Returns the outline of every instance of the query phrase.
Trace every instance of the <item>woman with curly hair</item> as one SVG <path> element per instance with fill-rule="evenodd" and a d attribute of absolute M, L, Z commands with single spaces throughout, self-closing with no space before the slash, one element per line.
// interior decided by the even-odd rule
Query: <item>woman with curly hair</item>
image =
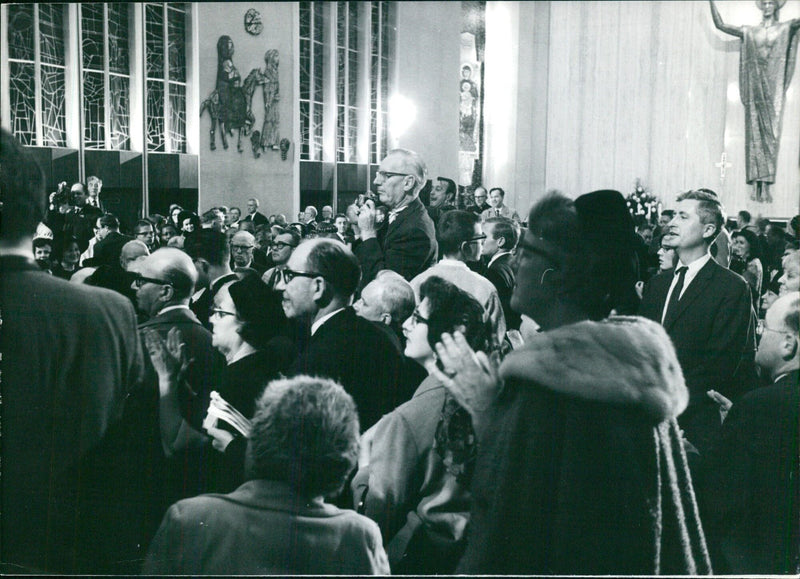
<path fill-rule="evenodd" d="M 420 385 L 411 399 L 382 418 L 365 436 L 366 443 L 362 443 L 362 455 L 368 455 L 368 463 L 361 466 L 352 484 L 355 503 L 360 503 L 359 510 L 378 523 L 381 529 L 393 572 L 397 574 L 451 574 L 465 547 L 465 532 L 469 518 L 470 497 L 469 488 L 476 451 L 476 443 L 469 413 L 456 402 L 435 376 L 429 375 Z M 406 340 L 405 355 L 422 365 L 430 372 L 437 362 L 434 346 L 444 332 L 461 331 L 475 350 L 487 352 L 489 331 L 484 321 L 484 309 L 477 300 L 451 283 L 435 276 L 427 279 L 420 288 L 420 304 L 402 326 Z"/>
<path fill-rule="evenodd" d="M 754 304 L 759 304 L 763 280 L 763 267 L 761 259 L 761 245 L 756 234 L 750 230 L 744 229 L 736 231 L 732 234 L 731 253 L 732 257 L 730 265 L 730 270 L 743 276 L 750 287 Z"/>
<path fill-rule="evenodd" d="M 341 510 L 325 501 L 325 497 L 334 495 L 340 491 L 357 461 L 359 424 L 355 403 L 340 385 L 328 379 L 298 376 L 271 382 L 258 400 L 247 448 L 247 481 L 232 493 L 203 495 L 180 501 L 169 508 L 151 545 L 143 570 L 147 575 L 258 575 L 321 574 L 344 575 L 389 574 L 389 569 L 377 526 L 367 518 L 348 510 Z"/>

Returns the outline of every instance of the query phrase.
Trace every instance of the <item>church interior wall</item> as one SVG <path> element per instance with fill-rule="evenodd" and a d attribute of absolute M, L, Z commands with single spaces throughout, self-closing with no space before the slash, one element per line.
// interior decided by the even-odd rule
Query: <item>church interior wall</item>
<path fill-rule="evenodd" d="M 243 82 L 253 68 L 264 68 L 264 57 L 267 50 L 278 49 L 280 58 L 279 73 L 280 94 L 279 107 L 280 138 L 288 138 L 293 144 L 286 161 L 281 161 L 280 151 L 264 150 L 259 158 L 255 158 L 249 137 L 242 137 L 243 152 L 237 152 L 235 129 L 227 150 L 222 147 L 218 129 L 216 137 L 217 150 L 210 150 L 210 117 L 204 114 L 200 121 L 200 209 L 204 210 L 215 205 L 224 204 L 245 209 L 247 198 L 256 197 L 261 201 L 261 210 L 267 214 L 279 212 L 290 217 L 295 210 L 294 204 L 297 175 L 296 152 L 299 135 L 294 108 L 297 97 L 294 79 L 296 72 L 295 40 L 297 26 L 296 3 L 286 2 L 220 3 L 198 3 L 199 49 L 199 91 L 201 100 L 207 98 L 215 88 L 218 61 L 217 40 L 222 35 L 230 36 L 235 46 L 233 61 Z M 255 36 L 245 32 L 244 15 L 249 8 L 255 8 L 261 15 L 263 31 Z M 253 98 L 254 128 L 260 129 L 263 121 L 264 109 L 261 90 L 257 89 Z"/>
<path fill-rule="evenodd" d="M 523 211 L 548 190 L 554 187 L 573 197 L 595 189 L 612 188 L 628 194 L 638 179 L 669 207 L 679 193 L 690 188 L 708 187 L 718 192 L 731 212 L 746 208 L 755 215 L 786 216 L 797 214 L 800 189 L 800 75 L 796 71 L 787 94 L 773 205 L 751 201 L 744 168 L 744 111 L 738 95 L 739 41 L 721 34 L 713 27 L 708 2 L 657 2 L 551 2 L 545 11 L 537 3 L 505 2 L 487 4 L 487 79 L 493 69 L 507 72 L 510 82 L 501 86 L 487 81 L 487 124 L 501 122 L 513 128 L 514 137 L 487 130 L 485 148 L 487 184 L 505 186 L 511 193 L 511 203 Z M 753 3 L 718 2 L 724 21 L 737 25 L 759 22 L 760 13 Z M 491 105 L 491 90 L 515 92 L 505 100 L 513 104 L 514 119 L 505 119 L 508 108 Z M 781 12 L 781 21 L 800 16 L 800 2 L 788 2 Z M 490 44 L 511 36 L 520 39 L 505 52 Z M 720 162 L 723 151 L 727 158 L 725 178 L 721 179 Z"/>

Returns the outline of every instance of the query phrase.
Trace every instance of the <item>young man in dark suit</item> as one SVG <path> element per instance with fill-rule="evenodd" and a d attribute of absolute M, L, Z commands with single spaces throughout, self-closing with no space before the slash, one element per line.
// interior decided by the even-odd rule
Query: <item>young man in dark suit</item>
<path fill-rule="evenodd" d="M 388 226 L 380 229 L 376 219 L 375 202 L 368 199 L 358 215 L 358 224 L 361 234 L 361 242 L 354 250 L 362 269 L 361 288 L 373 280 L 379 270 L 388 269 L 398 272 L 408 281 L 435 263 L 437 253 L 437 246 L 434 225 L 418 195 L 426 181 L 426 167 L 421 157 L 415 152 L 404 149 L 394 149 L 382 161 L 374 181 L 381 204 L 388 208 Z"/>
<path fill-rule="evenodd" d="M 515 284 L 515 274 L 512 262 L 513 258 L 512 251 L 515 247 L 518 237 L 516 226 L 510 219 L 494 217 L 486 220 L 483 225 L 483 230 L 486 237 L 481 250 L 482 258 L 486 260 L 485 270 L 480 273 L 493 283 L 498 293 L 508 329 L 519 329 L 521 321 L 520 315 L 511 309 L 510 302 Z"/>
<path fill-rule="evenodd" d="M 734 400 L 745 390 L 751 388 L 754 377 L 754 318 L 748 286 L 744 279 L 718 264 L 711 258 L 709 247 L 717 236 L 724 222 L 722 207 L 717 198 L 705 191 L 690 191 L 678 197 L 674 216 L 666 228 L 664 243 L 675 247 L 679 260 L 674 272 L 661 273 L 650 280 L 644 290 L 639 312 L 643 316 L 661 323 L 673 341 L 690 394 L 689 406 L 678 420 L 688 439 L 703 454 L 718 436 L 720 425 L 716 403 L 705 394 L 713 389 Z"/>
<path fill-rule="evenodd" d="M 350 304 L 359 281 L 360 270 L 357 259 L 340 241 L 324 238 L 316 238 L 301 243 L 291 256 L 276 289 L 283 292 L 283 308 L 287 317 L 301 323 L 311 333 L 287 375 L 309 374 L 329 377 L 341 383 L 357 404 L 361 428 L 364 432 L 386 413 L 408 399 L 413 390 L 404 383 L 402 354 L 384 330 L 364 318 L 357 316 Z"/>

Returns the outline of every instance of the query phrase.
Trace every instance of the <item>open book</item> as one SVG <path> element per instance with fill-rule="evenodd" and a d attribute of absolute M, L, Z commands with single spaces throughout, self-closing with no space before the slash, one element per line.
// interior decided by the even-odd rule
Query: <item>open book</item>
<path fill-rule="evenodd" d="M 251 422 L 234 407 L 221 397 L 218 392 L 212 391 L 210 395 L 210 402 L 207 415 L 206 420 L 213 419 L 215 423 L 222 420 L 225 424 L 222 426 L 229 426 L 245 437 L 249 437 L 251 426 Z"/>

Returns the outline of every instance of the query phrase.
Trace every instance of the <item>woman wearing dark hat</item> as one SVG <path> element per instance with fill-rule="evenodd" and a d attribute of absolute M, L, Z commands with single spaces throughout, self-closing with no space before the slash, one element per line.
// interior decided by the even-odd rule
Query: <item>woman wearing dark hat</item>
<path fill-rule="evenodd" d="M 211 439 L 192 429 L 190 436 L 197 440 L 204 438 L 223 454 L 210 453 L 207 492 L 228 492 L 243 482 L 246 441 L 232 416 L 239 416 L 249 421 L 254 415 L 255 401 L 266 384 L 288 368 L 294 353 L 291 341 L 279 334 L 284 316 L 281 306 L 281 295 L 270 290 L 257 276 L 246 276 L 242 279 L 223 285 L 215 296 L 209 320 L 212 325 L 212 344 L 225 356 L 227 364 L 222 381 L 216 389 L 203 425 Z M 147 348 L 159 377 L 177 385 L 180 368 L 180 347 L 171 347 L 156 334 L 145 334 Z M 190 426 L 183 420 L 177 407 L 171 414 L 165 413 L 163 407 L 160 417 L 163 440 L 177 440 L 179 431 L 185 435 Z M 175 338 L 173 343 L 178 345 L 181 339 Z"/>
<path fill-rule="evenodd" d="M 763 266 L 761 260 L 760 242 L 756 234 L 749 229 L 736 230 L 732 235 L 731 250 L 732 257 L 730 267 L 731 271 L 740 274 L 748 283 L 750 287 L 754 304 L 759 304 L 763 279 Z"/>
<path fill-rule="evenodd" d="M 538 323 L 543 333 L 532 335 L 524 346 L 508 354 L 502 363 L 470 348 L 461 333 L 445 334 L 435 348 L 444 370 L 432 370 L 460 404 L 470 411 L 478 443 L 468 546 L 455 573 L 478 574 L 708 574 L 711 569 L 680 432 L 675 418 L 686 408 L 689 396 L 672 343 L 660 324 L 633 316 L 606 318 L 613 309 L 625 314 L 635 308 L 637 276 L 632 221 L 620 193 L 600 190 L 572 200 L 556 192 L 545 197 L 531 209 L 528 228 L 516 252 L 517 282 L 510 306 Z"/>

